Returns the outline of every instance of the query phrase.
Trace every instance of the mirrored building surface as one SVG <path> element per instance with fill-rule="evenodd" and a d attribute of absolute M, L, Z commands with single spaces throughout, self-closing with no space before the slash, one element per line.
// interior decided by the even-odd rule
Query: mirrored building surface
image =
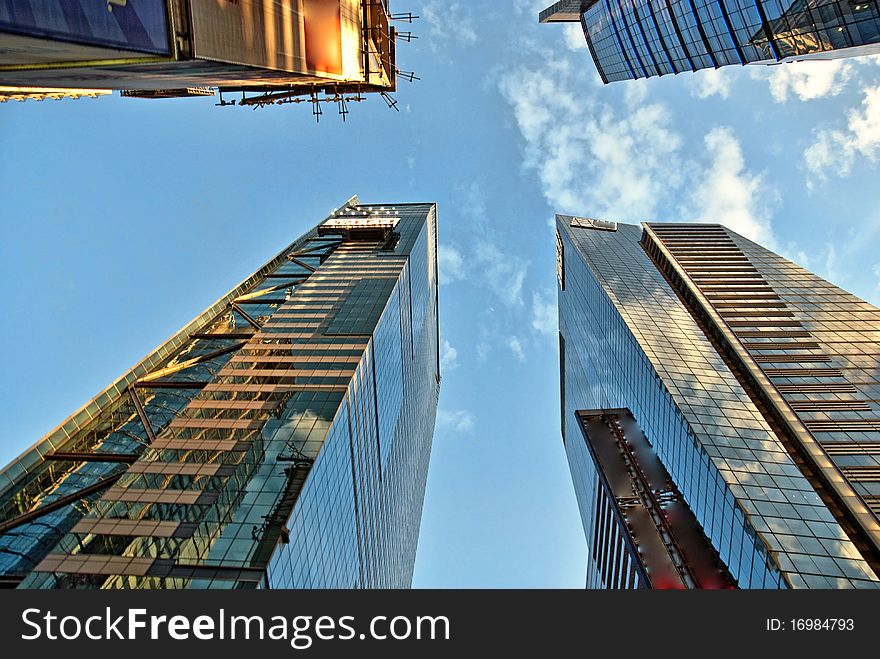
<path fill-rule="evenodd" d="M 720 225 L 676 224 L 628 225 L 557 215 L 557 251 L 563 436 L 588 544 L 587 586 L 598 588 L 876 588 L 880 582 L 880 310 Z"/>
<path fill-rule="evenodd" d="M 632 0 L 562 0 L 542 11 L 539 18 L 541 22 L 580 22 L 591 54 L 603 83 L 642 78 L 735 64 L 774 63 L 808 59 L 829 59 L 880 53 L 880 13 L 877 0 Z"/>
<path fill-rule="evenodd" d="M 0 473 L 0 578 L 4 585 L 31 588 L 384 588 L 410 586 L 418 535 L 439 390 L 436 211 L 434 204 L 364 205 L 354 198 L 255 272 Z"/>

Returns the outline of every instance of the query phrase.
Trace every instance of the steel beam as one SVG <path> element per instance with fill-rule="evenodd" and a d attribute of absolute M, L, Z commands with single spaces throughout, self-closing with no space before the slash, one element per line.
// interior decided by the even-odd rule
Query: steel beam
<path fill-rule="evenodd" d="M 295 264 L 306 269 L 307 270 L 312 273 L 316 272 L 318 269 L 304 262 L 297 258 L 292 254 L 288 255 L 288 259 Z"/>
<path fill-rule="evenodd" d="M 143 388 L 148 389 L 152 388 L 159 389 L 202 389 L 210 383 L 206 381 L 169 381 L 157 380 L 145 381 L 141 380 L 133 383 L 132 386 L 138 388 Z"/>
<path fill-rule="evenodd" d="M 147 434 L 150 445 L 157 438 L 139 396 L 133 387 L 129 386 L 127 390 L 131 398 L 137 412 L 139 419 Z"/>
<path fill-rule="evenodd" d="M 90 486 L 81 489 L 72 494 L 60 498 L 36 509 L 0 523 L 0 535 L 32 521 L 44 515 L 81 500 L 90 495 L 101 491 L 114 484 L 125 472 L 123 472 L 101 480 Z"/>
<path fill-rule="evenodd" d="M 56 451 L 45 456 L 45 460 L 84 462 L 111 462 L 132 464 L 140 457 L 136 454 L 130 453 L 84 452 L 68 452 Z"/>
<path fill-rule="evenodd" d="M 135 384 L 147 382 L 182 371 L 220 356 L 234 352 L 244 347 L 246 343 L 242 342 L 186 361 L 157 370 L 139 379 Z"/>
<path fill-rule="evenodd" d="M 255 329 L 258 330 L 262 329 L 262 325 L 259 323 L 239 306 L 234 302 L 231 305 L 232 310 L 240 314 L 245 320 L 249 324 Z"/>
<path fill-rule="evenodd" d="M 235 299 L 235 303 L 241 303 L 246 302 L 264 296 L 264 295 L 288 288 L 292 288 L 295 284 L 284 283 L 261 289 L 241 296 Z"/>

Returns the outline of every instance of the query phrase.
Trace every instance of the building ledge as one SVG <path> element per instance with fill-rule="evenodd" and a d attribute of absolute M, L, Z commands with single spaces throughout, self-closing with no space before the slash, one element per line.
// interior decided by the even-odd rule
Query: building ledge
<path fill-rule="evenodd" d="M 560 0 L 539 13 L 539 23 L 571 22 L 580 22 L 580 15 L 583 10 L 594 3 L 592 0 Z"/>

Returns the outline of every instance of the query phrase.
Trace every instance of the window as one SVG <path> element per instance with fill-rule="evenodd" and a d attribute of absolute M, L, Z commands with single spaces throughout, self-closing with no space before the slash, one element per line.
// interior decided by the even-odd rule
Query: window
<path fill-rule="evenodd" d="M 560 233 L 557 229 L 556 234 L 556 256 L 557 276 L 561 290 L 565 291 L 564 250 L 564 244 Z"/>
<path fill-rule="evenodd" d="M 560 378 L 560 394 L 561 416 L 561 430 L 563 442 L 565 444 L 565 410 L 566 402 L 565 379 L 566 366 L 565 355 L 565 340 L 561 332 L 559 334 L 559 348 Z"/>

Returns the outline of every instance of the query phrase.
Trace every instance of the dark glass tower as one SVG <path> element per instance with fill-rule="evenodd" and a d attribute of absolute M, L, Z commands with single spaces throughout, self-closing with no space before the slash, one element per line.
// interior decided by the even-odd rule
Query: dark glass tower
<path fill-rule="evenodd" d="M 828 59 L 880 53 L 880 13 L 877 0 L 561 0 L 540 13 L 540 22 L 580 22 L 593 59 L 604 83 L 634 79 L 735 64 L 772 63 L 807 59 Z"/>
<path fill-rule="evenodd" d="M 587 586 L 596 587 L 877 588 L 880 560 L 880 310 L 720 225 L 646 224 L 641 227 L 557 215 L 557 246 L 563 435 L 589 548 Z"/>
<path fill-rule="evenodd" d="M 436 229 L 436 208 L 433 204 L 363 205 L 355 197 L 319 225 L 287 247 L 0 473 L 0 573 L 6 585 L 27 588 L 83 587 L 122 588 L 407 588 L 411 581 L 439 389 Z"/>

